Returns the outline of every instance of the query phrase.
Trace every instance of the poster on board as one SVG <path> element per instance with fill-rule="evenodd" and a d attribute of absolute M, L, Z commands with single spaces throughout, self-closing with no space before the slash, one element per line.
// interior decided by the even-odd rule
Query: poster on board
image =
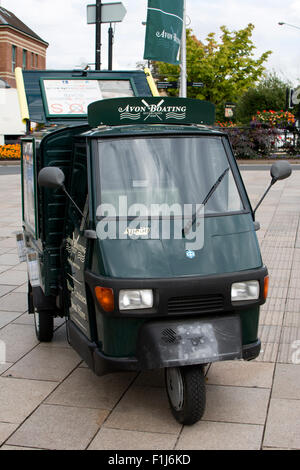
<path fill-rule="evenodd" d="M 99 83 L 97 80 L 44 80 L 43 82 L 45 95 L 48 109 L 48 116 L 65 115 L 81 115 L 85 116 L 87 113 L 87 108 L 90 103 L 96 101 L 103 99 L 103 98 Z"/>
<path fill-rule="evenodd" d="M 116 98 L 122 96 L 134 96 L 133 88 L 130 80 L 106 80 L 84 79 L 42 79 L 41 81 L 45 110 L 47 117 L 83 117 L 87 116 L 87 111 L 88 105 L 94 102 L 110 98 Z"/>

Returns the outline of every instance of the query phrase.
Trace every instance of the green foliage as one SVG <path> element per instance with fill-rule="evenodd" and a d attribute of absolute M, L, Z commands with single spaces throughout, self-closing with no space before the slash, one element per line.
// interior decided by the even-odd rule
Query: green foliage
<path fill-rule="evenodd" d="M 254 59 L 254 53 L 255 47 L 251 39 L 254 25 L 250 24 L 244 29 L 231 32 L 224 25 L 220 28 L 222 32 L 221 41 L 217 41 L 215 33 L 209 34 L 206 39 L 205 44 L 201 42 L 193 35 L 191 30 L 187 30 L 187 73 L 189 81 L 200 82 L 204 83 L 203 89 L 188 87 L 188 97 L 207 100 L 212 102 L 217 105 L 224 115 L 224 108 L 223 106 L 225 101 L 236 101 L 245 92 L 258 81 L 265 71 L 264 64 L 272 51 L 268 51 L 261 55 L 258 59 Z M 180 73 L 180 67 L 164 63 L 157 62 L 153 64 L 154 74 L 161 80 L 165 78 L 171 81 L 178 80 Z M 169 95 L 178 95 L 178 90 L 169 90 Z"/>
<path fill-rule="evenodd" d="M 271 110 L 278 111 L 284 110 L 286 105 L 286 88 L 291 87 L 291 84 L 283 81 L 273 72 L 273 73 L 265 75 L 257 86 L 249 88 L 239 100 L 236 112 L 236 119 L 240 122 L 247 124 L 251 121 L 252 116 L 256 115 L 257 111 Z"/>

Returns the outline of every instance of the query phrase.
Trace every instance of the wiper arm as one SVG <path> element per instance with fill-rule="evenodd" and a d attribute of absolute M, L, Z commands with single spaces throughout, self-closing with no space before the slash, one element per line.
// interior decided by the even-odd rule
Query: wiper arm
<path fill-rule="evenodd" d="M 220 184 L 229 170 L 229 166 L 220 176 L 217 180 L 215 184 L 212 187 L 202 203 L 203 206 L 205 206 Z"/>
<path fill-rule="evenodd" d="M 202 205 L 201 207 L 206 205 L 209 200 L 216 190 L 221 183 L 224 178 L 228 172 L 229 171 L 229 167 L 225 169 L 225 170 L 220 176 L 214 184 L 205 198 L 202 203 Z M 194 215 L 189 228 L 193 226 L 197 218 L 198 213 L 196 212 Z M 183 236 L 186 232 L 186 226 L 183 230 Z"/>

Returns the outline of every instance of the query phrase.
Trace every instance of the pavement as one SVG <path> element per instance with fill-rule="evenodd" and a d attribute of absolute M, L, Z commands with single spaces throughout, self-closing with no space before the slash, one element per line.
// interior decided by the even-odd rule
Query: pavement
<path fill-rule="evenodd" d="M 207 378 L 207 405 L 203 420 L 193 426 L 182 426 L 174 420 L 169 410 L 162 372 L 125 373 L 96 377 L 66 341 L 65 326 L 62 320 L 56 320 L 54 340 L 51 344 L 41 344 L 36 340 L 32 317 L 26 313 L 26 264 L 19 264 L 13 232 L 21 227 L 20 175 L 0 175 L 0 340 L 6 344 L 6 363 L 0 365 L 0 450 L 46 449 L 79 450 L 166 450 L 231 449 L 235 450 L 300 449 L 300 233 L 299 229 L 300 209 L 300 173 L 296 170 L 289 179 L 276 183 L 256 214 L 262 228 L 258 233 L 264 260 L 270 271 L 270 291 L 268 301 L 261 311 L 259 331 L 263 349 L 257 360 L 250 362 L 239 361 L 216 363 L 211 366 Z M 253 206 L 270 182 L 269 171 L 242 171 Z"/>

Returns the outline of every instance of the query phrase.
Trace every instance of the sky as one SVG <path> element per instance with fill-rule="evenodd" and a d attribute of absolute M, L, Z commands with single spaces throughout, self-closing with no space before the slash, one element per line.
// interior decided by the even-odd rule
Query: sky
<path fill-rule="evenodd" d="M 246 27 L 248 23 L 253 23 L 255 27 L 252 39 L 257 48 L 255 53 L 256 57 L 268 50 L 274 51 L 266 65 L 268 71 L 276 71 L 279 76 L 295 85 L 300 82 L 300 30 L 286 25 L 280 27 L 277 22 L 283 22 L 300 27 L 300 0 L 230 0 L 186 0 L 188 20 L 188 24 L 198 39 L 204 42 L 209 33 L 214 32 L 220 37 L 220 25 L 225 25 L 231 30 L 238 30 Z M 11 11 L 40 36 L 50 44 L 47 53 L 47 69 L 71 69 L 84 63 L 95 63 L 95 25 L 87 25 L 86 6 L 96 1 L 76 0 L 0 0 L 0 5 Z M 123 0 L 127 13 L 122 23 L 116 23 L 114 46 L 114 59 L 113 66 L 114 70 L 135 69 L 137 63 L 143 60 L 145 33 L 145 27 L 141 22 L 146 21 L 147 7 L 147 0 Z M 108 47 L 108 25 L 104 24 L 102 28 L 102 69 L 107 69 L 108 65 L 107 53 Z M 104 0 L 105 4 L 115 0 Z"/>

